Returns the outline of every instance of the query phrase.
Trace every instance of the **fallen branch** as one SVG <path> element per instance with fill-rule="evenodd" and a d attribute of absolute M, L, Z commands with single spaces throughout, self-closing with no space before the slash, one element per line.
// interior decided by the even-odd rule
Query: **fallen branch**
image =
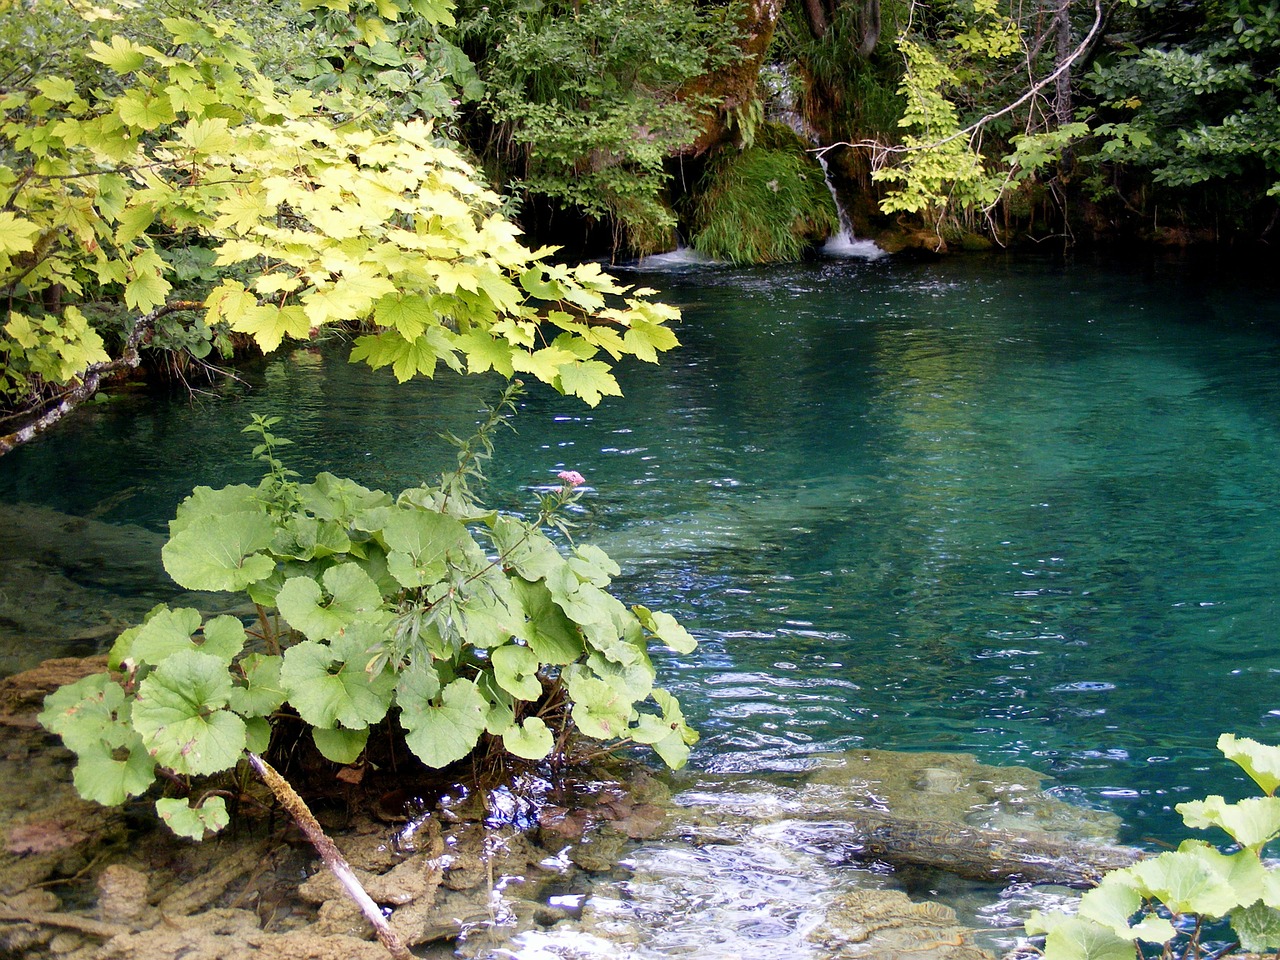
<path fill-rule="evenodd" d="M 265 784 L 269 787 L 315 848 L 327 866 L 373 926 L 377 937 L 395 960 L 412 960 L 412 955 L 389 924 L 378 906 L 366 892 L 350 866 L 310 811 L 305 802 L 279 773 L 259 755 L 248 752 L 249 761 Z"/>
<path fill-rule="evenodd" d="M 1094 886 L 1108 871 L 1130 866 L 1148 855 L 1140 849 L 1069 840 L 1038 832 L 1019 833 L 901 817 L 875 810 L 840 811 L 839 820 L 824 818 L 824 826 L 832 827 L 835 833 L 851 833 L 849 848 L 857 860 L 879 860 L 897 866 L 922 866 L 943 870 L 965 878 L 992 881 L 1015 881 L 1085 887 Z"/>
<path fill-rule="evenodd" d="M 871 150 L 875 156 L 872 165 L 881 166 L 885 155 L 918 152 L 935 149 L 961 137 L 972 137 L 978 133 L 990 122 L 1015 110 L 1035 97 L 1044 89 L 1066 73 L 1072 66 L 1091 46 L 1104 21 L 1104 15 L 1101 0 L 1095 0 L 1095 20 L 1088 33 L 1074 51 L 1057 66 L 1055 70 L 1031 86 L 1023 95 L 1000 109 L 988 114 L 950 135 L 932 143 L 912 146 L 900 145 L 887 145 L 878 141 L 868 140 L 854 142 L 841 141 L 810 151 L 820 158 L 836 147 L 864 148 Z"/>

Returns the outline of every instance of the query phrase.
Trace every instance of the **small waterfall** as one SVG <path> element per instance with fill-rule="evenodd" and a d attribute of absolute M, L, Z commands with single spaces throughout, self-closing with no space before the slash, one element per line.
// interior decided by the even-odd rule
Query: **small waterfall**
<path fill-rule="evenodd" d="M 885 256 L 887 252 L 870 240 L 856 238 L 853 233 L 851 219 L 841 201 L 830 175 L 828 164 L 824 155 L 819 154 L 817 158 L 822 169 L 826 183 L 836 207 L 839 221 L 839 232 L 825 243 L 822 249 L 823 254 L 832 257 L 861 258 L 871 260 Z"/>
<path fill-rule="evenodd" d="M 826 185 L 836 206 L 839 220 L 839 232 L 828 240 L 821 250 L 824 255 L 843 258 L 877 259 L 887 254 L 874 241 L 857 239 L 853 233 L 852 222 L 838 195 L 824 153 L 818 153 L 817 158 L 823 171 Z M 807 142 L 818 145 L 818 138 L 796 107 L 795 91 L 792 79 L 784 64 L 774 64 L 766 71 L 764 79 L 770 94 L 770 112 L 773 117 L 788 126 Z"/>

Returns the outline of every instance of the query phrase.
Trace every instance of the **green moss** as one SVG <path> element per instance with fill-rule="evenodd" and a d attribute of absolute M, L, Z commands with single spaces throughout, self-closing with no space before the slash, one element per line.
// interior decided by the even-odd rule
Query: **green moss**
<path fill-rule="evenodd" d="M 718 260 L 734 263 L 763 263 L 799 260 L 812 245 L 822 242 L 838 229 L 838 215 L 820 167 L 802 148 L 798 141 L 781 149 L 757 146 L 742 151 L 728 150 L 710 163 L 703 177 L 692 212 L 692 244 L 696 250 Z M 779 142 L 780 135 L 771 135 L 769 143 Z"/>

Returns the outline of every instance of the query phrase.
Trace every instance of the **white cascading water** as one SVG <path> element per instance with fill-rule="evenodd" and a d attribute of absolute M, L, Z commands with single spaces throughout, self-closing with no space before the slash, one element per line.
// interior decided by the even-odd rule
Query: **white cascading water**
<path fill-rule="evenodd" d="M 824 255 L 835 257 L 860 258 L 871 260 L 885 256 L 886 252 L 872 241 L 867 239 L 859 239 L 854 236 L 850 218 L 841 201 L 831 177 L 827 162 L 823 155 L 819 154 L 817 158 L 822 168 L 828 189 L 836 206 L 839 220 L 839 232 L 825 243 L 821 251 Z"/>

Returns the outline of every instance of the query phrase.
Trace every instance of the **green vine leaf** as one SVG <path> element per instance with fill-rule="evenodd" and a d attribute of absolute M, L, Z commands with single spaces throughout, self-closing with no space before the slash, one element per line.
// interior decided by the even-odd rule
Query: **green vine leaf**
<path fill-rule="evenodd" d="M 133 724 L 156 761 L 180 774 L 208 775 L 233 767 L 246 745 L 244 720 L 225 709 L 233 689 L 226 663 L 216 657 L 196 651 L 182 651 L 167 657 L 140 685 L 132 713 Z"/>
<path fill-rule="evenodd" d="M 1177 850 L 1143 861 L 1128 869 L 1131 876 L 1141 884 L 1144 895 L 1158 899 L 1175 913 L 1197 913 L 1213 917 L 1223 917 L 1233 909 L 1260 899 L 1263 892 L 1263 868 L 1257 857 L 1243 850 L 1242 855 L 1226 856 L 1207 844 L 1197 841 L 1185 841 Z"/>

